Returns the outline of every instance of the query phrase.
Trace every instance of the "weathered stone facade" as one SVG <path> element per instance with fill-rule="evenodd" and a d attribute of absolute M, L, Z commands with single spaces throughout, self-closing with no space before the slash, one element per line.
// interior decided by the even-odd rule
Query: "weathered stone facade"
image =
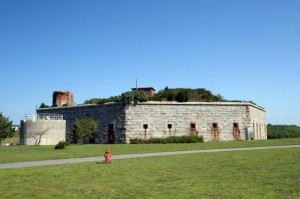
<path fill-rule="evenodd" d="M 74 129 L 74 123 L 76 119 L 81 119 L 87 117 L 91 117 L 97 121 L 98 121 L 99 129 L 95 139 L 96 143 L 107 143 L 108 139 L 108 125 L 113 124 L 113 138 L 112 138 L 115 143 L 125 143 L 126 139 L 124 121 L 125 115 L 124 108 L 120 104 L 110 103 L 112 104 L 96 105 L 81 105 L 69 107 L 51 108 L 38 109 L 37 112 L 40 113 L 49 113 L 62 114 L 67 122 L 66 127 L 66 140 L 71 143 L 75 142 L 74 141 L 73 131 Z"/>
<path fill-rule="evenodd" d="M 182 135 L 193 134 L 202 135 L 206 141 L 221 140 L 245 140 L 246 128 L 251 128 L 254 124 L 260 126 L 260 129 L 255 128 L 256 135 L 253 139 L 266 139 L 266 128 L 261 127 L 265 127 L 266 121 L 265 113 L 264 109 L 255 105 L 250 103 L 215 102 L 194 102 L 182 103 L 172 102 L 151 102 L 138 104 L 136 107 L 132 106 L 126 111 L 126 131 L 127 139 L 138 137 L 140 138 L 159 137 L 164 137 L 172 135 Z"/>
<path fill-rule="evenodd" d="M 33 119 L 28 120 L 24 119 L 25 120 L 21 120 L 20 131 L 20 144 L 23 145 L 55 145 L 60 141 L 65 141 L 66 137 L 66 121 L 64 120 L 58 120 L 36 119 L 31 120 Z"/>
<path fill-rule="evenodd" d="M 101 105 L 85 105 L 70 107 L 39 109 L 37 113 L 51 113 L 62 114 L 67 122 L 67 141 L 72 142 L 73 138 L 73 125 L 76 118 L 92 117 L 99 122 L 99 130 L 96 137 L 96 142 L 101 143 L 113 142 L 116 143 L 128 143 L 131 138 L 166 137 L 172 135 L 178 136 L 189 134 L 203 136 L 206 141 L 220 140 L 221 141 L 250 139 L 246 134 L 249 130 L 253 132 L 253 139 L 267 139 L 266 122 L 266 113 L 263 108 L 248 102 L 189 102 L 185 103 L 171 102 L 143 102 L 134 106 L 124 107 L 117 103 L 113 103 Z"/>

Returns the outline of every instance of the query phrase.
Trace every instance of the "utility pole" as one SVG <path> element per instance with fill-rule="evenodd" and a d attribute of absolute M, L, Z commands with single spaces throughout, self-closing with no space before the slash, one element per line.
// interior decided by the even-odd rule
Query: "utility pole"
<path fill-rule="evenodd" d="M 138 83 L 137 82 L 138 80 L 136 78 L 136 90 L 138 90 Z"/>

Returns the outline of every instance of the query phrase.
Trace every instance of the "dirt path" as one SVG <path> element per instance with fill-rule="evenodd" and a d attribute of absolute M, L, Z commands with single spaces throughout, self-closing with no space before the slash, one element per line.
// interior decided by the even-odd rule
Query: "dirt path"
<path fill-rule="evenodd" d="M 234 151 L 255 150 L 275 149 L 286 148 L 293 148 L 300 147 L 300 145 L 288 145 L 284 146 L 269 146 L 263 147 L 241 148 L 236 148 L 220 149 L 198 150 L 183 151 L 165 152 L 148 153 L 140 154 L 132 154 L 118 155 L 114 155 L 112 156 L 112 160 L 124 159 L 133 158 L 139 158 L 148 157 L 161 156 L 170 155 L 185 154 L 200 153 L 219 152 Z M 101 157 L 89 157 L 83 158 L 61 159 L 54 160 L 32 161 L 28 162 L 8 163 L 0 164 L 0 169 L 8 169 L 17 168 L 30 167 L 39 166 L 54 165 L 72 163 L 90 162 L 93 161 L 103 161 L 104 157 L 99 156 Z"/>

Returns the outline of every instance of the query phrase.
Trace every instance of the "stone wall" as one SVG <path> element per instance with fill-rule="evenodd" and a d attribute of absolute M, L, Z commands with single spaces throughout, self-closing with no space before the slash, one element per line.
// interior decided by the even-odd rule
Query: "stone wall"
<path fill-rule="evenodd" d="M 77 118 L 91 117 L 98 121 L 99 127 L 96 139 L 96 143 L 107 143 L 109 140 L 109 132 L 113 131 L 114 143 L 128 143 L 131 138 L 166 137 L 172 135 L 178 136 L 183 135 L 200 135 L 204 137 L 205 141 L 209 141 L 218 140 L 222 141 L 235 140 L 246 140 L 245 132 L 247 128 L 255 126 L 254 132 L 259 132 L 254 135 L 254 139 L 267 139 L 266 124 L 266 114 L 264 109 L 251 103 L 239 102 L 189 102 L 185 103 L 169 102 L 146 102 L 125 108 L 117 103 L 113 103 L 101 105 L 85 105 L 70 107 L 39 109 L 37 113 L 51 113 L 62 114 L 67 122 L 66 131 L 67 136 L 66 140 L 73 143 L 73 135 L 74 123 Z M 255 127 L 259 124 L 260 128 Z"/>
<path fill-rule="evenodd" d="M 250 107 L 251 117 L 251 126 L 253 129 L 253 139 L 257 140 L 266 139 L 267 139 L 267 133 L 266 118 L 266 114 L 262 111 L 253 107 Z"/>
<path fill-rule="evenodd" d="M 265 124 L 265 111 L 261 108 L 250 103 L 235 103 L 229 102 L 207 103 L 197 103 L 155 102 L 147 102 L 145 103 L 139 103 L 138 105 L 129 107 L 126 113 L 126 127 L 127 141 L 132 138 L 166 137 L 172 135 L 184 135 L 193 134 L 202 135 L 206 141 L 219 140 L 225 140 L 223 141 L 239 139 L 244 140 L 245 138 L 245 130 L 247 127 L 251 127 L 250 121 L 258 121 L 262 124 Z M 238 127 L 239 137 L 234 137 L 233 127 L 235 122 Z M 252 112 L 252 119 L 247 108 L 251 107 L 250 112 Z M 214 131 L 218 135 L 214 137 Z M 255 137 L 261 139 L 266 137 Z"/>
<path fill-rule="evenodd" d="M 37 113 L 49 113 L 62 114 L 64 118 L 67 122 L 66 131 L 66 140 L 71 143 L 73 143 L 73 138 L 74 123 L 76 119 L 81 119 L 87 117 L 91 117 L 98 122 L 99 129 L 96 135 L 96 143 L 107 143 L 108 139 L 107 133 L 109 124 L 113 124 L 114 140 L 117 143 L 124 143 L 126 139 L 124 123 L 125 114 L 122 106 L 118 104 L 112 103 L 113 104 L 97 105 L 81 105 L 72 107 L 50 108 L 38 109 Z"/>

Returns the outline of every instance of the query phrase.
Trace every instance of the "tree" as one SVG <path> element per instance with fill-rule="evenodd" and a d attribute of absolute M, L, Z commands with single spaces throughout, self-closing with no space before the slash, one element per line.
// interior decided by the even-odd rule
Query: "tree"
<path fill-rule="evenodd" d="M 125 106 L 130 105 L 135 105 L 139 102 L 144 102 L 148 101 L 148 98 L 143 91 L 137 90 L 135 88 L 135 90 L 123 93 L 119 97 L 119 102 L 123 105 Z"/>
<path fill-rule="evenodd" d="M 291 138 L 295 138 L 300 137 L 300 127 L 295 125 L 275 125 L 269 124 L 267 125 L 268 139 L 274 139 Z"/>
<path fill-rule="evenodd" d="M 173 92 L 169 92 L 167 95 L 167 101 L 173 101 L 175 97 L 174 93 Z"/>
<path fill-rule="evenodd" d="M 122 93 L 119 97 L 119 102 L 124 106 L 131 105 L 134 99 L 133 94 L 133 93 L 129 91 L 129 92 Z"/>
<path fill-rule="evenodd" d="M 175 97 L 176 101 L 179 102 L 187 102 L 189 99 L 189 92 L 186 90 L 180 90 Z"/>
<path fill-rule="evenodd" d="M 39 108 L 49 108 L 49 106 L 42 102 Z"/>
<path fill-rule="evenodd" d="M 134 102 L 135 104 L 139 102 L 144 102 L 148 101 L 148 97 L 146 95 L 144 91 L 140 90 L 134 90 L 133 93 L 134 98 Z"/>
<path fill-rule="evenodd" d="M 75 126 L 75 131 L 76 135 L 79 139 L 78 142 L 79 140 L 83 141 L 92 138 L 98 130 L 98 123 L 94 119 L 90 117 L 85 117 L 87 118 L 80 119 L 76 119 L 74 124 Z"/>
<path fill-rule="evenodd" d="M 14 135 L 14 131 L 12 127 L 12 122 L 11 120 L 10 122 L 8 117 L 4 117 L 1 111 L 0 116 L 0 146 L 1 144 L 1 140 L 6 138 L 11 137 Z"/>

